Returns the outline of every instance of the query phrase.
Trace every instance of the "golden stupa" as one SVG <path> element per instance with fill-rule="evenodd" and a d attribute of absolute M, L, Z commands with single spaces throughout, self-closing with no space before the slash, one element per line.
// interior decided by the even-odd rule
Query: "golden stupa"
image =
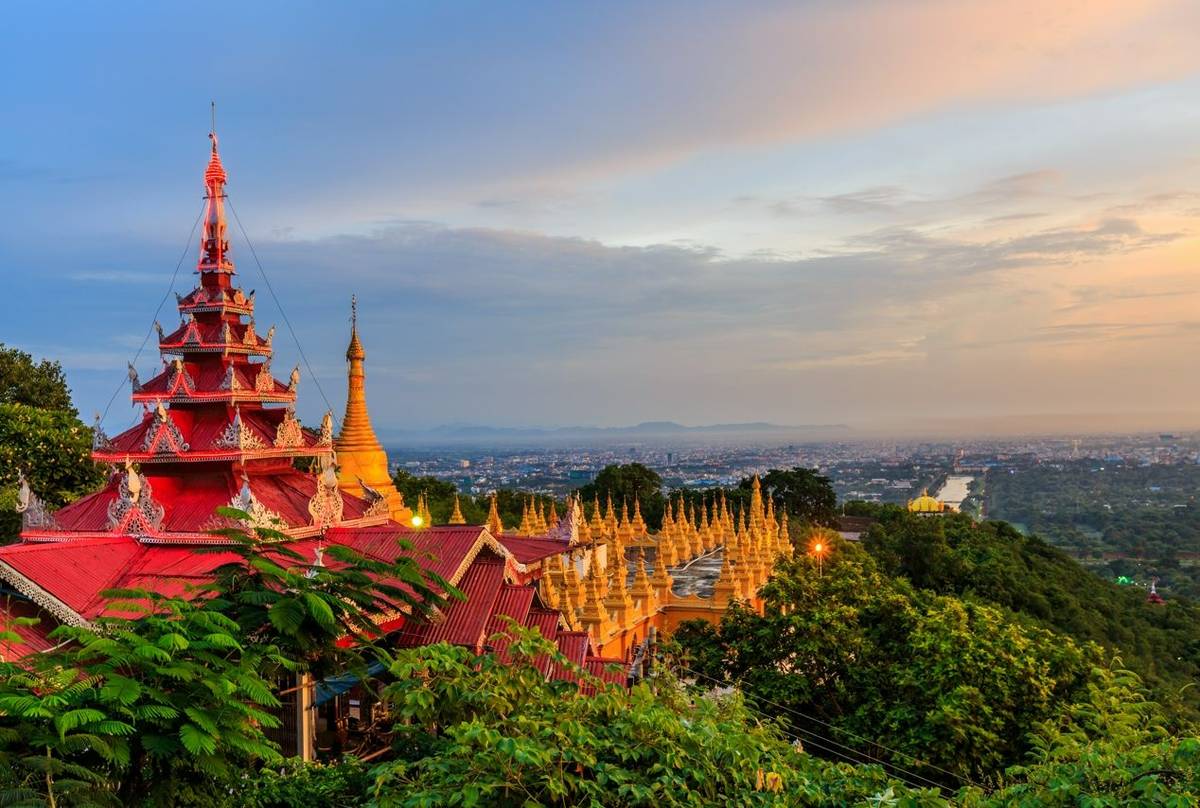
<path fill-rule="evenodd" d="M 340 434 L 336 441 L 339 486 L 343 491 L 358 497 L 371 499 L 371 492 L 385 497 L 391 518 L 408 525 L 414 512 L 406 506 L 402 495 L 395 487 L 390 474 L 387 456 L 372 428 L 365 400 L 365 353 L 357 331 L 357 313 L 356 300 L 352 297 L 351 337 L 346 355 L 348 366 L 348 384 L 347 403 Z"/>

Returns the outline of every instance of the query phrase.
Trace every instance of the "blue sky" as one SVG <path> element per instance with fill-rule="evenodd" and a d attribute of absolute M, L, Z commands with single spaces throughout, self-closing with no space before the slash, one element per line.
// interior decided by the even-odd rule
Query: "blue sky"
<path fill-rule="evenodd" d="M 702 3 L 512 3 L 14 4 L 5 8 L 13 36 L 2 58 L 0 180 L 9 201 L 0 228 L 0 272 L 8 288 L 0 340 L 64 362 L 82 412 L 103 408 L 146 332 L 182 249 L 188 249 L 178 290 L 185 291 L 195 247 L 184 242 L 200 203 L 210 99 L 215 99 L 230 195 L 330 400 L 340 410 L 349 294 L 360 295 L 372 410 L 382 431 L 460 421 L 504 425 L 621 424 L 641 421 L 895 424 L 911 418 L 1114 414 L 1175 424 L 1200 396 L 1198 374 L 1179 371 L 1199 340 L 1196 224 L 1200 203 L 1200 7 L 1184 1 Z M 263 287 L 240 232 L 232 243 L 244 287 Z M 325 405 L 308 379 L 300 415 L 314 421 Z M 135 416 L 122 392 L 106 421 L 115 430 Z M 260 292 L 260 324 L 280 318 Z M 296 346 L 281 339 L 280 366 L 297 359 Z"/>

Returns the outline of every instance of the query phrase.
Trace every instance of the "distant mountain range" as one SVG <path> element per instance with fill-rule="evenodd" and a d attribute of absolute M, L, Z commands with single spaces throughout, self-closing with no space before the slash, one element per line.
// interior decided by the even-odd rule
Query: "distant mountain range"
<path fill-rule="evenodd" d="M 688 426 L 670 421 L 650 421 L 631 426 L 610 427 L 571 426 L 551 428 L 531 427 L 515 428 L 468 424 L 449 424 L 422 431 L 387 431 L 382 433 L 383 441 L 390 444 L 413 443 L 522 443 L 543 441 L 556 442 L 581 440 L 608 442 L 655 438 L 666 439 L 732 438 L 757 436 L 794 437 L 802 440 L 844 435 L 850 428 L 842 424 L 796 425 L 791 426 L 757 422 Z"/>

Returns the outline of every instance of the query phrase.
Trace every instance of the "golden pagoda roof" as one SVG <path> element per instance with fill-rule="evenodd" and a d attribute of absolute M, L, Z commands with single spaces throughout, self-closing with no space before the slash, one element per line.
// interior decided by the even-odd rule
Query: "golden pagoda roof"
<path fill-rule="evenodd" d="M 923 490 L 921 495 L 914 499 L 908 501 L 907 507 L 910 512 L 917 513 L 940 513 L 946 510 L 945 503 L 929 495 L 927 490 Z"/>

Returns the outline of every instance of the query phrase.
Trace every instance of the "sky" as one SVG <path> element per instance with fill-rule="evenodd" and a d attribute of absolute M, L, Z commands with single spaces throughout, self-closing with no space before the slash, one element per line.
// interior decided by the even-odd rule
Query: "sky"
<path fill-rule="evenodd" d="M 155 317 L 174 323 L 172 290 L 190 290 L 198 247 L 188 231 L 200 208 L 213 99 L 235 222 L 231 247 L 244 287 L 258 289 L 258 323 L 279 322 L 278 368 L 306 358 L 299 411 L 307 423 L 343 406 L 350 295 L 359 295 L 371 411 L 381 433 L 463 422 L 501 426 L 622 425 L 657 419 L 696 424 L 760 421 L 889 429 L 920 423 L 1113 423 L 1160 429 L 1200 424 L 1200 240 L 1200 5 L 1191 0 L 890 0 L 878 2 L 604 2 L 588 3 L 7 3 L 8 41 L 0 56 L 0 186 L 8 203 L 0 220 L 0 342 L 62 362 L 82 413 L 103 411 L 110 433 L 133 422 L 124 365 L 133 358 L 146 378 L 159 362 L 153 345 L 138 353 Z"/>

